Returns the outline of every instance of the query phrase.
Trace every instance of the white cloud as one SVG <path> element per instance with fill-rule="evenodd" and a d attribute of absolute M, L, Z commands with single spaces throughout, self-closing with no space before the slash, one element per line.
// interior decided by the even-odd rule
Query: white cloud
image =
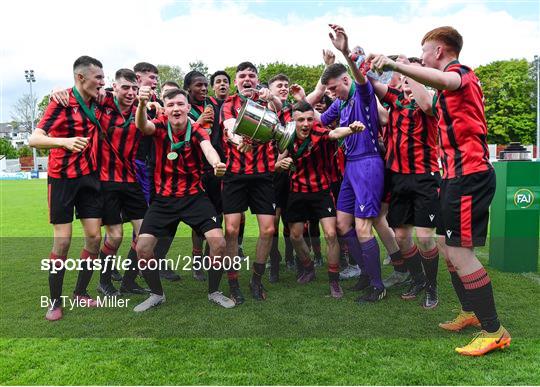
<path fill-rule="evenodd" d="M 268 19 L 250 13 L 247 2 L 188 1 L 180 2 L 163 0 L 155 1 L 102 0 L 86 1 L 38 1 L 19 0 L 3 4 L 0 18 L 2 103 L 0 122 L 8 120 L 10 107 L 27 88 L 23 75 L 24 68 L 34 68 L 38 81 L 36 89 L 40 97 L 49 91 L 53 85 L 71 85 L 71 65 L 76 57 L 85 54 L 101 59 L 110 78 L 119 67 L 131 67 L 140 60 L 163 64 L 178 65 L 187 70 L 189 61 L 203 60 L 212 71 L 246 60 L 263 63 L 280 60 L 287 63 L 319 64 L 321 48 L 330 48 L 327 23 L 332 22 L 344 25 L 349 33 L 351 45 L 360 44 L 368 51 L 420 55 L 420 39 L 426 31 L 440 25 L 453 25 L 463 34 L 465 43 L 461 58 L 462 62 L 474 66 L 487 63 L 493 60 L 523 57 L 530 59 L 538 52 L 539 32 L 538 22 L 517 19 L 502 11 L 490 11 L 484 2 L 442 1 L 409 1 L 409 11 L 393 16 L 372 16 L 355 14 L 355 4 L 339 8 L 331 14 L 308 18 L 301 14 L 288 13 L 287 2 L 278 1 L 275 6 L 283 8 L 283 20 Z M 163 20 L 162 9 L 179 4 L 186 9 L 186 13 Z M 403 6 L 403 2 L 396 4 L 396 8 Z M 304 4 L 300 9 L 310 6 Z"/>

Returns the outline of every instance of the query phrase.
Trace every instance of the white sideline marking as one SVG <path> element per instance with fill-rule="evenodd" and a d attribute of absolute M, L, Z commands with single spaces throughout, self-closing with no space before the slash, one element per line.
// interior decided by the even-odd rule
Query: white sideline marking
<path fill-rule="evenodd" d="M 535 282 L 539 285 L 540 285 L 540 275 L 539 275 L 535 273 L 530 272 L 528 273 L 522 273 L 523 276 L 529 279 L 530 279 Z"/>

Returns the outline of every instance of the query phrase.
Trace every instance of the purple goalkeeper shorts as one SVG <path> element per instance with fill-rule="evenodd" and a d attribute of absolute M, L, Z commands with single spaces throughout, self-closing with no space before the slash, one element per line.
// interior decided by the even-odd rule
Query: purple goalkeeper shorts
<path fill-rule="evenodd" d="M 337 206 L 337 210 L 351 214 L 358 218 L 374 218 L 378 216 L 380 211 L 384 185 L 384 163 L 380 156 L 367 157 L 352 161 L 347 160 L 343 180 L 338 198 Z"/>

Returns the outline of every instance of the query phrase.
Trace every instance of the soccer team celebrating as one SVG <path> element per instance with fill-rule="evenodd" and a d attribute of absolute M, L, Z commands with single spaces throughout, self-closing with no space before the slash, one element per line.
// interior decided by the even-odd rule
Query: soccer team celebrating
<path fill-rule="evenodd" d="M 155 264 L 165 259 L 181 220 L 192 228 L 193 260 L 210 259 L 210 266 L 192 271 L 194 279 L 208 282 L 208 299 L 221 307 L 232 308 L 246 301 L 239 285 L 239 271 L 229 265 L 226 271 L 229 287 L 228 297 L 219 290 L 226 259 L 244 255 L 242 241 L 246 210 L 256 215 L 259 232 L 248 291 L 256 301 L 268 297 L 262 281 L 269 257 L 270 283 L 278 282 L 281 257 L 277 242 L 280 217 L 284 225 L 286 266 L 295 269 L 298 284 L 307 284 L 315 279 L 315 266 L 321 265 L 320 228 L 326 241 L 329 290 L 333 299 L 344 297 L 339 278 L 358 277 L 352 290 L 361 292 L 357 303 L 375 303 L 385 298 L 387 287 L 409 285 L 400 298 L 411 300 L 423 295 L 422 306 L 428 310 L 438 306 L 437 279 L 439 252 L 444 256 L 461 309 L 454 319 L 438 325 L 445 330 L 458 331 L 473 325 L 482 329 L 471 342 L 455 351 L 474 357 L 510 345 L 511 337 L 498 320 L 490 278 L 473 250 L 485 244 L 490 204 L 495 191 L 495 175 L 489 158 L 482 89 L 473 70 L 457 61 L 464 41 L 453 27 L 438 27 L 423 36 L 421 59 L 370 54 L 363 65 L 358 67 L 343 27 L 331 24 L 330 40 L 349 66 L 337 63 L 331 50 L 322 50 L 326 67 L 315 89 L 308 94 L 284 74 L 275 75 L 265 86 L 259 79 L 257 69 L 250 61 L 238 64 L 234 81 L 237 93 L 229 96 L 231 80 L 225 71 L 216 71 L 209 80 L 197 70 L 186 74 L 182 90 L 173 80 L 162 84 L 161 96 L 156 95 L 158 68 L 143 61 L 132 69 L 117 70 L 112 89 L 106 90 L 101 62 L 85 55 L 74 61 L 74 87 L 55 93 L 30 141 L 30 146 L 50 149 L 48 172 L 48 201 L 54 237 L 50 258 L 53 269 L 49 274 L 51 304 L 45 319 L 52 321 L 63 318 L 61 300 L 65 261 L 70 247 L 74 210 L 84 229 L 85 241 L 73 298 L 97 306 L 87 291 L 96 261 L 101 263 L 98 291 L 112 298 L 127 294 L 145 294 L 149 297 L 133 309 L 141 313 L 166 301 L 161 279 L 178 280 L 177 273 Z M 281 152 L 274 141 L 263 143 L 238 135 L 234 130 L 242 105 L 249 99 L 274 112 L 282 124 L 295 123 L 294 140 Z M 126 221 L 134 226 L 128 255 L 130 265 L 121 276 L 109 258 L 118 254 Z M 384 245 L 394 270 L 388 278 L 382 280 L 380 250 L 374 229 Z M 384 83 L 369 74 L 393 71 L 392 80 Z M 137 276 L 141 275 L 149 288 L 138 285 Z M 112 279 L 122 281 L 118 291 Z M 215 97 L 207 95 L 211 85 Z"/>

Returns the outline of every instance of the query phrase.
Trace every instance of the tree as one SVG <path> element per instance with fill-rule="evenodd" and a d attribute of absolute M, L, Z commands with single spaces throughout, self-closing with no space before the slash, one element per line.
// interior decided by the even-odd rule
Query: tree
<path fill-rule="evenodd" d="M 475 72 L 480 80 L 483 90 L 485 101 L 485 110 L 488 127 L 488 143 L 506 144 L 511 141 L 518 141 L 524 144 L 532 144 L 535 140 L 536 119 L 535 100 L 535 80 L 531 75 L 531 68 L 535 64 L 529 64 L 525 59 L 498 61 L 476 68 Z"/>
<path fill-rule="evenodd" d="M 185 74 L 184 73 L 179 66 L 157 65 L 159 71 L 160 83 L 158 84 L 157 91 L 159 95 L 161 92 L 161 84 L 167 81 L 173 81 L 177 83 L 181 86 L 183 85 L 183 79 Z"/>
<path fill-rule="evenodd" d="M 42 117 L 49 103 L 50 95 L 48 94 L 46 95 L 45 95 L 39 103 L 37 108 L 38 112 L 38 116 L 36 117 L 40 118 Z"/>
<path fill-rule="evenodd" d="M 200 60 L 195 61 L 197 62 L 190 62 L 189 65 L 190 71 L 194 71 L 192 70 L 198 71 L 205 75 L 205 77 L 209 78 L 208 67 Z"/>
<path fill-rule="evenodd" d="M 13 159 L 18 157 L 18 153 L 17 150 L 8 139 L 0 138 L 0 155 L 4 155 L 7 159 Z"/>
<path fill-rule="evenodd" d="M 311 92 L 315 87 L 324 69 L 324 65 L 311 66 L 286 64 L 279 62 L 275 62 L 273 63 L 258 65 L 259 79 L 260 82 L 266 82 L 274 76 L 278 74 L 282 73 L 288 76 L 291 84 L 296 83 L 302 86 L 307 93 Z M 236 67 L 225 67 L 225 71 L 231 76 L 231 80 L 234 80 L 236 72 Z"/>
<path fill-rule="evenodd" d="M 13 107 L 12 112 L 12 119 L 20 124 L 20 127 L 25 131 L 31 132 L 32 126 L 32 119 L 36 120 L 38 116 L 37 111 L 37 98 L 28 94 L 23 94 L 22 98 L 19 98 Z"/>

